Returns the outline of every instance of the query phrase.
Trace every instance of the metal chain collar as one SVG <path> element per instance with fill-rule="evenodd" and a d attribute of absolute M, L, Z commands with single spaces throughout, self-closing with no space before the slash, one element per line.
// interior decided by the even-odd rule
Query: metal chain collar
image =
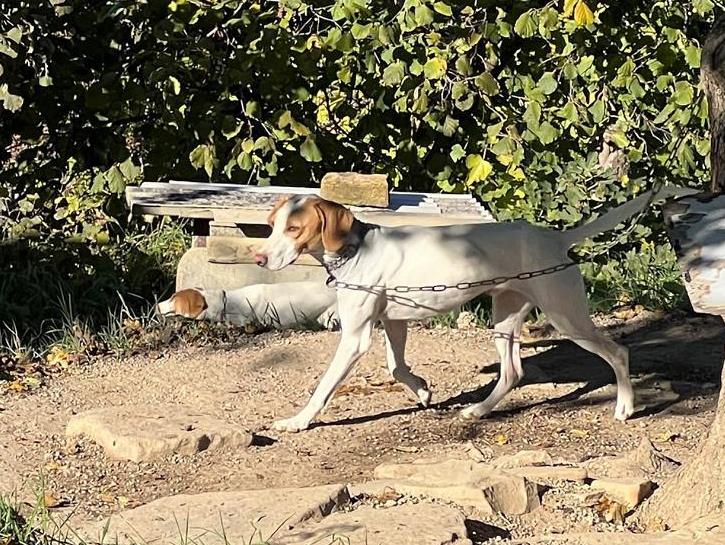
<path fill-rule="evenodd" d="M 507 276 L 500 276 L 489 279 L 469 282 L 461 282 L 449 285 L 445 284 L 440 284 L 424 286 L 396 286 L 392 287 L 377 285 L 369 285 L 345 282 L 337 279 L 331 274 L 330 274 L 325 284 L 330 287 L 361 291 L 381 291 L 387 293 L 438 292 L 455 289 L 460 290 L 466 290 L 481 287 L 499 285 L 512 280 L 525 280 L 537 277 L 556 273 L 577 265 L 577 262 L 568 262 L 538 270 L 522 272 L 515 275 Z"/>

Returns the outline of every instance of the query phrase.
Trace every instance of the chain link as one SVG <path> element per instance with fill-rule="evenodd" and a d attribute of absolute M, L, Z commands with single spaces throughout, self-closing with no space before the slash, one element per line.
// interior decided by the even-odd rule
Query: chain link
<path fill-rule="evenodd" d="M 386 293 L 396 293 L 403 294 L 415 292 L 441 292 L 454 289 L 461 291 L 480 287 L 495 286 L 514 280 L 525 280 L 545 275 L 557 273 L 577 265 L 577 262 L 568 262 L 538 270 L 522 272 L 515 275 L 507 276 L 500 276 L 484 280 L 468 282 L 460 282 L 456 284 L 441 284 L 422 286 L 397 286 L 391 287 L 379 285 L 369 285 L 346 282 L 336 279 L 331 273 L 326 282 L 327 286 L 336 288 L 360 291 L 380 291 Z"/>

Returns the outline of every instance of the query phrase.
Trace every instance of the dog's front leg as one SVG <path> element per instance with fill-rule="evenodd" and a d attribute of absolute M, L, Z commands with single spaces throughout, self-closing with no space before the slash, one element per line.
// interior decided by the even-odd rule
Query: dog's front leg
<path fill-rule="evenodd" d="M 274 429 L 282 431 L 295 432 L 307 429 L 312 421 L 323 409 L 332 397 L 335 391 L 349 373 L 355 363 L 370 347 L 373 327 L 373 320 L 367 320 L 354 326 L 344 322 L 341 339 L 332 362 L 323 375 L 318 385 L 306 406 L 294 417 L 278 421 L 273 424 Z"/>

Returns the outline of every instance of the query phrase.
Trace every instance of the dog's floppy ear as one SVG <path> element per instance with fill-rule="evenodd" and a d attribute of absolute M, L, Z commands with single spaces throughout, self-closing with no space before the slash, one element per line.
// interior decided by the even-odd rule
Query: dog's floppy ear
<path fill-rule="evenodd" d="M 281 196 L 277 201 L 273 207 L 269 215 L 268 216 L 267 221 L 268 225 L 273 227 L 277 211 L 289 200 L 289 196 Z"/>
<path fill-rule="evenodd" d="M 354 222 L 354 217 L 350 210 L 339 204 L 322 199 L 320 199 L 313 205 L 321 222 L 321 238 L 324 249 L 329 252 L 336 253 L 343 247 Z"/>
<path fill-rule="evenodd" d="M 196 289 L 185 289 L 175 293 L 171 299 L 175 313 L 185 317 L 194 319 L 198 317 L 202 312 L 208 308 L 206 300 L 202 293 Z"/>

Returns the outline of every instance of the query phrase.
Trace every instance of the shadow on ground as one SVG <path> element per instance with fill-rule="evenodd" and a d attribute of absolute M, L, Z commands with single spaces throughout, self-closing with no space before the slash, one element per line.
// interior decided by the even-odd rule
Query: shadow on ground
<path fill-rule="evenodd" d="M 649 403 L 635 414 L 633 418 L 660 414 L 664 412 L 686 415 L 712 408 L 717 401 L 706 401 L 691 407 L 683 401 L 706 396 L 719 389 L 721 372 L 725 355 L 725 328 L 721 319 L 716 317 L 691 315 L 687 316 L 669 316 L 647 323 L 623 336 L 610 331 L 610 336 L 630 349 L 630 373 L 637 390 L 656 389 L 664 382 L 669 382 L 672 390 L 677 396 Z M 525 371 L 535 366 L 543 372 L 526 376 L 521 385 L 552 382 L 557 384 L 584 383 L 581 387 L 557 398 L 543 398 L 531 403 L 524 402 L 493 413 L 489 418 L 507 418 L 540 405 L 571 407 L 585 405 L 589 406 L 611 402 L 611 396 L 582 399 L 585 395 L 615 381 L 613 371 L 602 359 L 582 349 L 572 342 L 565 340 L 555 340 L 537 344 L 552 345 L 549 350 L 524 358 L 523 363 Z M 437 411 L 445 411 L 482 400 L 491 392 L 495 381 L 434 404 L 430 408 Z M 410 407 L 374 414 L 315 424 L 314 427 L 359 424 L 422 411 L 423 407 Z M 497 363 L 482 368 L 481 372 L 488 373 L 499 371 Z"/>

